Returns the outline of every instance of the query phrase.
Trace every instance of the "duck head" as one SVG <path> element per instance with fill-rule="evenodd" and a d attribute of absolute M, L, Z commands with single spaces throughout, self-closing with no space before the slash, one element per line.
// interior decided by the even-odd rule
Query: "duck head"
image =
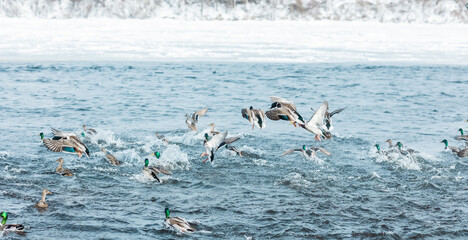
<path fill-rule="evenodd" d="M 459 130 L 462 136 L 463 134 L 464 136 L 464 132 L 462 128 L 459 128 L 458 132 Z"/>
<path fill-rule="evenodd" d="M 302 148 L 305 152 L 306 149 L 306 145 L 303 145 Z"/>
<path fill-rule="evenodd" d="M 402 144 L 401 142 L 397 142 L 397 147 L 398 145 L 399 150 L 401 150 Z"/>
<path fill-rule="evenodd" d="M 5 225 L 8 218 L 8 213 L 6 212 L 1 212 L 0 217 L 1 215 L 2 219 L 1 225 Z"/>
<path fill-rule="evenodd" d="M 157 159 L 159 159 L 161 155 L 160 152 L 157 151 L 153 153 L 150 155 L 154 155 Z"/>
<path fill-rule="evenodd" d="M 149 162 L 148 158 L 145 158 L 145 167 L 148 167 L 149 163 Z"/>
<path fill-rule="evenodd" d="M 445 149 L 447 149 L 448 145 L 448 141 L 445 139 L 440 142 L 445 144 Z"/>
<path fill-rule="evenodd" d="M 170 217 L 170 212 L 168 208 L 165 208 L 165 211 L 166 219 Z"/>
<path fill-rule="evenodd" d="M 380 145 L 379 144 L 375 144 L 375 147 L 378 149 L 376 150 L 380 152 Z"/>
<path fill-rule="evenodd" d="M 40 137 L 41 135 L 41 140 L 45 139 L 44 138 L 44 135 L 42 131 L 39 135 Z"/>

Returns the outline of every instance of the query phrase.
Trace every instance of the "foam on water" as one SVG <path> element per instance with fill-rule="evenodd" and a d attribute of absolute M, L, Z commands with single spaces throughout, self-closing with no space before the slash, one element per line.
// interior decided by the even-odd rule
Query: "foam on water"
<path fill-rule="evenodd" d="M 174 215 L 199 221 L 196 232 L 183 237 L 207 239 L 317 238 L 464 238 L 467 223 L 464 210 L 467 199 L 467 161 L 443 150 L 440 140 L 457 134 L 458 127 L 468 128 L 463 115 L 466 98 L 462 90 L 468 86 L 466 67 L 431 65 L 293 64 L 240 63 L 105 63 L 74 62 L 70 63 L 0 63 L 0 99 L 1 131 L 0 178 L 0 205 L 12 214 L 10 220 L 28 226 L 28 238 L 49 239 L 80 238 L 170 239 L 178 236 L 164 227 L 164 207 L 174 209 Z M 295 128 L 284 121 L 269 121 L 264 130 L 252 129 L 240 113 L 240 108 L 251 105 L 266 110 L 271 106 L 271 95 L 286 97 L 294 101 L 299 112 L 308 115 L 326 98 L 333 109 L 343 107 L 348 108 L 334 117 L 334 139 L 317 142 L 313 135 L 301 128 Z M 84 123 L 99 131 L 95 136 L 87 135 L 84 140 L 91 152 L 90 158 L 48 151 L 34 133 L 53 127 L 80 134 Z M 216 152 L 213 164 L 202 164 L 203 140 L 211 122 L 216 123 L 217 131 L 228 131 L 230 136 L 242 136 L 233 145 L 246 154 L 242 158 L 224 148 Z M 406 145 L 417 150 L 411 157 L 397 153 L 384 156 L 377 154 L 374 145 L 387 138 L 402 139 Z M 304 146 L 320 146 L 331 152 L 331 157 L 317 152 L 317 160 L 309 161 L 299 154 L 280 157 L 284 150 Z M 154 165 L 172 171 L 170 176 L 160 175 L 163 184 L 145 178 L 142 172 L 145 157 Z M 199 133 L 192 132 L 185 124 L 184 114 L 209 106 L 209 111 L 198 123 Z M 48 210 L 40 214 L 33 207 L 45 187 L 55 192 L 47 198 L 50 205 Z M 55 173 L 59 156 L 65 159 L 64 166 L 74 172 L 75 177 L 64 177 Z M 105 148 L 122 162 L 121 166 L 111 165 L 100 148 Z M 167 143 L 155 136 L 155 131 L 165 136 Z M 161 159 L 149 155 L 156 151 L 161 153 Z"/>

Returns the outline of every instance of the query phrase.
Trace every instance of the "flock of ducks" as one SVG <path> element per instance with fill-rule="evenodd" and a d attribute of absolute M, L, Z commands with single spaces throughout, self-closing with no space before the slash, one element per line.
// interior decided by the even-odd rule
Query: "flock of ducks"
<path fill-rule="evenodd" d="M 331 132 L 334 128 L 332 124 L 332 117 L 346 109 L 342 108 L 329 112 L 328 102 L 324 101 L 318 109 L 313 114 L 309 120 L 305 121 L 303 117 L 299 114 L 294 103 L 290 100 L 279 97 L 270 97 L 272 103 L 270 109 L 265 112 L 261 109 L 255 109 L 251 106 L 241 110 L 242 117 L 249 121 L 253 129 L 256 127 L 260 129 L 264 129 L 266 125 L 266 118 L 275 121 L 289 121 L 291 125 L 302 128 L 313 134 L 316 141 L 320 141 L 333 138 Z M 53 138 L 49 139 L 44 138 L 44 134 L 40 132 L 41 139 L 45 147 L 52 152 L 60 152 L 78 155 L 80 157 L 84 155 L 89 157 L 90 153 L 88 148 L 80 139 L 76 134 L 65 132 L 52 128 Z M 215 153 L 223 147 L 234 152 L 240 156 L 249 156 L 249 153 L 244 152 L 230 145 L 240 139 L 240 137 L 227 137 L 228 132 L 220 132 L 215 130 L 215 123 L 210 123 L 211 129 L 205 134 L 203 143 L 205 150 L 201 157 L 206 156 L 205 163 L 208 159 L 212 162 L 215 158 Z M 285 151 L 281 156 L 296 153 L 302 154 L 307 159 L 313 160 L 317 152 L 329 156 L 332 154 L 320 146 L 314 146 L 308 147 L 304 145 L 300 148 L 292 148 Z M 165 212 L 166 217 L 164 223 L 181 232 L 192 232 L 196 230 L 185 219 L 178 217 L 170 217 L 170 211 L 166 207 Z M 386 142 L 390 145 L 386 150 L 382 150 L 379 144 L 375 144 L 378 153 L 384 155 L 396 152 L 403 155 L 410 155 L 416 152 L 412 149 L 404 148 L 402 143 L 398 142 L 393 146 L 392 140 L 388 139 Z M 161 183 L 160 174 L 171 175 L 171 173 L 162 168 L 155 166 L 149 166 L 149 159 L 145 157 L 145 164 L 142 170 L 143 175 L 148 178 L 153 179 Z M 464 135 L 463 129 L 459 128 L 461 135 L 455 137 L 456 140 L 465 141 L 466 148 L 462 149 L 448 145 L 447 139 L 440 141 L 445 144 L 445 149 L 450 148 L 458 157 L 464 157 L 468 156 L 468 135 Z M 189 129 L 195 132 L 198 132 L 197 125 L 199 118 L 207 114 L 208 108 L 204 108 L 192 114 L 186 114 L 186 123 Z M 0 231 L 24 231 L 24 226 L 20 224 L 15 224 L 7 225 L 8 216 L 8 212 L 1 212 L 2 221 L 0 225 Z M 66 177 L 74 176 L 71 171 L 63 167 L 64 161 L 62 157 L 55 161 L 60 162 L 55 172 Z M 33 207 L 43 210 L 47 209 L 46 194 L 53 194 L 45 188 L 42 193 L 42 199 Z M 104 148 L 101 150 L 110 163 L 117 166 L 121 164 L 119 160 Z M 97 130 L 83 126 L 84 132 L 82 136 L 86 134 L 93 135 L 97 134 Z M 169 141 L 162 135 L 156 134 L 157 137 L 166 143 Z M 157 159 L 161 157 L 161 152 L 155 152 L 151 154 Z"/>

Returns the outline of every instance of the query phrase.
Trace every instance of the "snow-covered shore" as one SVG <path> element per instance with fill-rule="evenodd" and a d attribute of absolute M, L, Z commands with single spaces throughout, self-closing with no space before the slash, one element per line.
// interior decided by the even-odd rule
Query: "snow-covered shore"
<path fill-rule="evenodd" d="M 468 58 L 468 24 L 425 24 L 358 22 L 316 21 L 190 21 L 143 19 L 109 19 L 103 18 L 91 19 L 32 19 L 0 18 L 0 61 L 172 61 L 281 62 L 304 62 L 308 63 L 327 62 L 379 62 L 443 64 L 456 64 L 467 65 Z"/>

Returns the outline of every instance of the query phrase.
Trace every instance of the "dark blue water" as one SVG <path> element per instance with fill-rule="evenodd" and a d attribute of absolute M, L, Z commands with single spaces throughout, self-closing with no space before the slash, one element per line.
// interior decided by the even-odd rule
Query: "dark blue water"
<path fill-rule="evenodd" d="M 468 68 L 463 66 L 324 64 L 192 63 L 6 63 L 0 64 L 0 210 L 10 212 L 8 223 L 22 223 L 27 227 L 25 235 L 7 234 L 3 238 L 38 239 L 177 239 L 182 237 L 197 239 L 255 239 L 350 238 L 402 239 L 415 238 L 451 239 L 468 237 L 468 162 L 445 151 L 441 140 L 447 138 L 450 145 L 464 146 L 453 139 L 460 127 L 468 129 L 467 112 Z M 348 107 L 334 118 L 334 139 L 315 143 L 314 136 L 306 131 L 283 122 L 267 121 L 265 130 L 252 130 L 247 120 L 241 118 L 241 108 L 252 106 L 266 110 L 270 105 L 269 96 L 280 96 L 293 100 L 301 113 L 307 120 L 324 99 L 329 101 L 330 110 Z M 215 162 L 202 164 L 203 133 L 188 132 L 184 115 L 208 106 L 208 113 L 200 119 L 198 128 L 206 133 L 209 123 L 216 123 L 217 130 L 228 131 L 230 136 L 242 136 L 235 146 L 251 155 L 241 158 L 224 149 L 217 152 Z M 41 131 L 51 138 L 50 127 L 81 134 L 83 123 L 98 131 L 98 135 L 82 138 L 91 150 L 91 158 L 50 152 L 42 144 L 38 135 Z M 145 179 L 141 171 L 145 158 L 155 151 L 163 153 L 159 161 L 150 155 L 150 164 L 157 164 L 171 170 L 174 175 L 162 177 L 163 184 Z M 172 215 L 185 218 L 199 230 L 191 235 L 181 235 L 163 225 L 165 207 L 172 209 Z M 379 143 L 385 150 L 388 137 L 418 151 L 412 159 L 401 156 L 379 156 L 372 145 Z M 304 145 L 322 146 L 333 154 L 329 157 L 318 154 L 319 159 L 307 160 L 298 154 L 280 157 L 283 150 Z M 46 197 L 50 207 L 42 213 L 33 208 L 45 187 L 54 193 Z M 59 156 L 65 159 L 65 166 L 75 173 L 74 177 L 66 178 L 54 173 Z M 100 151 L 104 146 L 123 163 L 119 167 L 111 165 Z M 156 132 L 164 134 L 169 141 L 168 145 L 155 136 Z"/>

